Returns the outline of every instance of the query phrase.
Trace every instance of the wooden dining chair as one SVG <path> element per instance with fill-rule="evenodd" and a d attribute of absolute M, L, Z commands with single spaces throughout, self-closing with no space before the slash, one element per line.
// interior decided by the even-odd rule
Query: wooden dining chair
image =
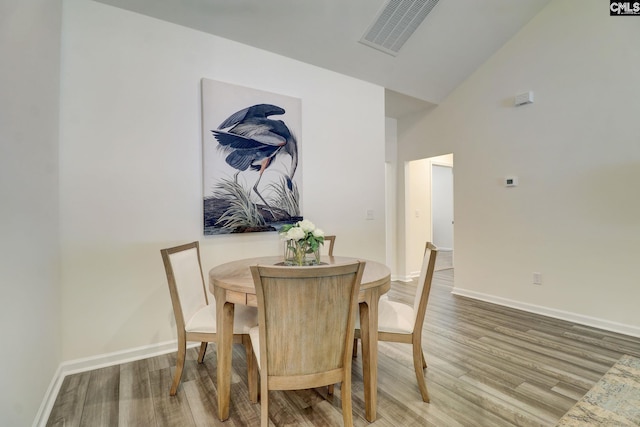
<path fill-rule="evenodd" d="M 351 391 L 351 357 L 360 285 L 365 263 L 359 262 L 333 266 L 307 267 L 252 266 L 251 270 L 256 290 L 259 318 L 259 326 L 251 329 L 250 336 L 260 375 L 261 426 L 268 426 L 269 390 L 295 390 L 312 388 L 341 383 L 341 395 L 344 426 L 353 426 Z M 257 388 L 257 379 L 250 384 Z"/>
<path fill-rule="evenodd" d="M 203 363 L 208 342 L 216 342 L 216 308 L 215 301 L 209 302 L 210 297 L 213 301 L 213 296 L 209 296 L 206 290 L 201 265 L 199 246 L 199 241 L 160 250 L 164 264 L 176 323 L 178 339 L 178 348 L 176 366 L 173 380 L 170 391 L 170 395 L 175 395 L 180 381 L 184 366 L 186 354 L 186 343 L 192 341 L 201 342 L 198 358 L 198 363 Z M 250 328 L 257 325 L 257 308 L 239 305 L 235 308 L 233 341 L 239 343 L 244 343 L 246 350 L 248 367 L 249 371 L 257 369 L 254 365 L 250 340 L 248 335 Z"/>
<path fill-rule="evenodd" d="M 421 270 L 417 285 L 413 306 L 389 300 L 386 295 L 380 298 L 378 309 L 378 341 L 382 341 L 413 344 L 413 358 L 414 368 L 419 388 L 424 402 L 429 402 L 429 395 L 424 376 L 424 370 L 427 366 L 422 350 L 421 342 L 423 326 L 438 250 L 432 243 L 427 241 L 423 258 Z M 361 337 L 358 320 L 355 333 L 356 340 Z M 357 345 L 354 341 L 353 356 L 357 356 Z"/>
<path fill-rule="evenodd" d="M 329 256 L 333 256 L 333 252 L 336 236 L 334 235 L 327 235 L 325 236 L 324 237 L 324 243 L 323 247 L 326 248 L 326 254 Z"/>

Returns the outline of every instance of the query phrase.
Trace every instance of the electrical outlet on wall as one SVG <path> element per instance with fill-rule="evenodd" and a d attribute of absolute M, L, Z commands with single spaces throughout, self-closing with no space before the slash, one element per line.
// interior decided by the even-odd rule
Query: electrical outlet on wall
<path fill-rule="evenodd" d="M 533 275 L 533 284 L 536 285 L 541 285 L 542 283 L 542 276 L 540 272 L 534 272 Z"/>

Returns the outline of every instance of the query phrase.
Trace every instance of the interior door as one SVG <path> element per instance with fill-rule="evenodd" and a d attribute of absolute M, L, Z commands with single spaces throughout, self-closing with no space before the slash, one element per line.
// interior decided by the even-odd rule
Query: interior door
<path fill-rule="evenodd" d="M 432 227 L 434 244 L 440 249 L 445 250 L 453 250 L 454 213 L 453 200 L 453 168 L 449 166 L 439 165 L 432 164 Z"/>

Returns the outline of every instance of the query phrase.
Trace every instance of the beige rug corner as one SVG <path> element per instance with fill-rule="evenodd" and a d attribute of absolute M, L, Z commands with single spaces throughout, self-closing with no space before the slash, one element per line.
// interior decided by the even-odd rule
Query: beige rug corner
<path fill-rule="evenodd" d="M 626 354 L 588 391 L 586 395 L 571 408 L 559 421 L 555 427 L 614 426 L 618 427 L 635 426 L 640 426 L 640 359 Z"/>

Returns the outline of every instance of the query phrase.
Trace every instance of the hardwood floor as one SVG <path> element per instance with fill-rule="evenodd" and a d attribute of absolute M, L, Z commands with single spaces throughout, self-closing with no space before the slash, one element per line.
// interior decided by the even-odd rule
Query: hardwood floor
<path fill-rule="evenodd" d="M 428 367 L 425 372 L 432 403 L 422 403 L 414 374 L 409 345 L 380 343 L 378 382 L 378 419 L 369 424 L 364 418 L 361 357 L 353 360 L 353 409 L 355 426 L 553 426 L 606 372 L 624 354 L 640 357 L 640 338 L 630 337 L 452 295 L 453 269 L 436 271 L 423 332 L 423 346 Z M 245 353 L 240 345 L 234 346 L 230 419 L 222 423 L 216 417 L 216 394 L 215 345 L 210 345 L 203 365 L 196 364 L 197 349 L 189 350 L 181 384 L 175 397 L 168 396 L 176 353 L 66 376 L 49 419 L 47 426 L 259 426 L 260 404 L 251 404 L 248 398 Z M 336 386 L 334 396 L 327 396 L 326 388 L 291 392 L 270 392 L 270 420 L 276 426 L 319 426 L 342 425 L 340 387 Z M 412 301 L 415 283 L 394 282 L 388 297 L 405 302 Z"/>

